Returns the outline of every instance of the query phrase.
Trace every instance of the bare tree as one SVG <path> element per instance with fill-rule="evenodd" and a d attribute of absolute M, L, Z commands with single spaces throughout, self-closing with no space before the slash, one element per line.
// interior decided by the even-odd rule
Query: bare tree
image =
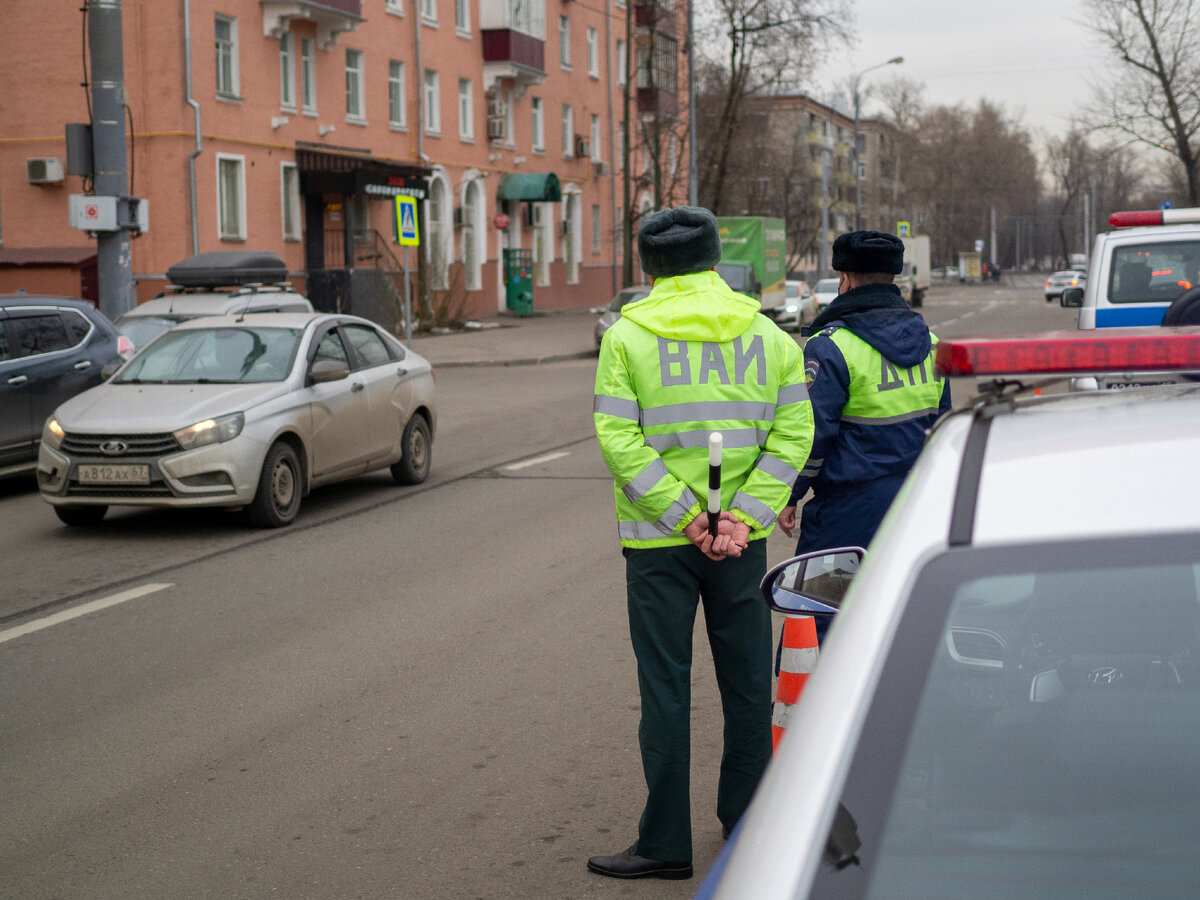
<path fill-rule="evenodd" d="M 1189 206 L 1200 206 L 1200 53 L 1200 0 L 1085 0 L 1087 26 L 1102 38 L 1121 65 L 1096 90 L 1096 101 L 1088 117 L 1093 126 L 1115 130 L 1134 141 L 1166 150 L 1176 158 L 1182 170 Z"/>
<path fill-rule="evenodd" d="M 726 179 L 744 136 L 743 125 L 749 99 L 769 95 L 800 81 L 820 58 L 822 49 L 847 36 L 845 0 L 716 0 L 714 6 L 703 11 L 697 30 L 702 36 L 697 69 L 698 94 L 701 98 L 698 130 L 705 138 L 700 144 L 697 160 L 700 202 L 720 214 L 727 201 Z"/>

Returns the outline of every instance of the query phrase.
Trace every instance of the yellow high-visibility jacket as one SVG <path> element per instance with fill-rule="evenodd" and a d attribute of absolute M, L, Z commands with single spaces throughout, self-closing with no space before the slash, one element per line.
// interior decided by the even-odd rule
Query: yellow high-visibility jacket
<path fill-rule="evenodd" d="M 723 433 L 721 505 L 751 527 L 751 541 L 769 534 L 810 451 L 813 440 L 813 418 L 805 384 L 802 352 L 795 341 L 759 312 L 759 303 L 730 289 L 714 271 L 657 279 L 649 296 L 625 307 L 602 341 L 595 384 L 594 423 L 602 455 L 613 476 L 619 537 L 624 547 L 643 548 L 688 544 L 682 529 L 705 507 L 708 487 L 708 439 L 713 430 Z"/>

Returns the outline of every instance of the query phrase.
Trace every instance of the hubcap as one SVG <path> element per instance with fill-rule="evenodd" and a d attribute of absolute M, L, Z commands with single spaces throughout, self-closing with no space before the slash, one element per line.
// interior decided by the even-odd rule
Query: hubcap
<path fill-rule="evenodd" d="M 289 508 L 293 500 L 295 492 L 295 478 L 291 467 L 285 462 L 280 462 L 275 468 L 273 473 L 272 486 L 277 508 L 284 510 Z"/>

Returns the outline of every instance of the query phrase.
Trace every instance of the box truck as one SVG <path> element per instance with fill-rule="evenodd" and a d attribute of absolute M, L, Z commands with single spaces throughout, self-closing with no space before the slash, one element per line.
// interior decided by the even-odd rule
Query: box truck
<path fill-rule="evenodd" d="M 904 274 L 910 281 L 911 287 L 908 299 L 911 306 L 918 307 L 922 305 L 924 297 L 931 284 L 930 239 L 929 235 L 916 235 L 902 238 L 905 247 L 904 258 Z"/>
<path fill-rule="evenodd" d="M 787 244 L 786 225 L 783 219 L 764 217 L 717 217 L 722 247 L 722 258 L 717 270 L 733 289 L 751 296 L 760 301 L 764 314 L 772 315 L 771 310 L 782 311 L 786 303 L 786 262 Z"/>

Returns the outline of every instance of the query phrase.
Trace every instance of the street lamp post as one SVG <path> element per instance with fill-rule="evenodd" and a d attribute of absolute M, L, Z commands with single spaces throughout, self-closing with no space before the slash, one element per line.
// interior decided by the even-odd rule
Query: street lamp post
<path fill-rule="evenodd" d="M 861 182 L 859 144 L 860 140 L 860 96 L 859 87 L 862 76 L 871 71 L 893 64 L 901 64 L 905 59 L 901 56 L 897 56 L 877 65 L 869 67 L 856 74 L 853 80 L 854 123 L 854 145 L 853 160 L 855 179 L 856 196 L 855 203 L 855 230 L 861 229 Z"/>

